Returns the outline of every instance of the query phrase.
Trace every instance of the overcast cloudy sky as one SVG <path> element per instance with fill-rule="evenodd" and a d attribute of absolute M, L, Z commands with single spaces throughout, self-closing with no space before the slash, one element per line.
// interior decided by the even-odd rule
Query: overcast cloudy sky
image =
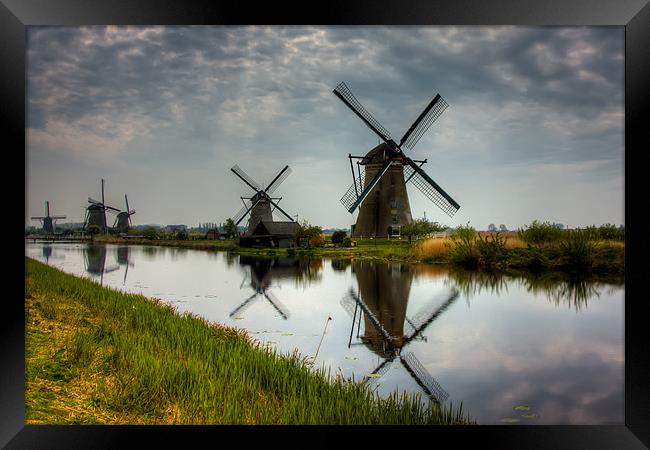
<path fill-rule="evenodd" d="M 415 159 L 429 158 L 424 168 L 462 207 L 451 219 L 414 187 L 408 186 L 413 215 L 453 226 L 468 223 L 481 230 L 491 223 L 514 229 L 539 218 L 572 226 L 623 222 L 624 189 L 624 27 L 332 27 L 28 27 L 27 87 L 27 217 L 42 214 L 47 199 L 53 214 L 67 215 L 66 221 L 82 222 L 88 197 L 101 197 L 100 178 L 105 178 L 107 203 L 123 208 L 125 192 L 135 213 L 133 224 L 221 222 L 237 212 L 250 189 L 229 171 L 235 163 L 261 184 L 266 184 L 287 164 L 294 170 L 277 191 L 283 210 L 324 227 L 347 227 L 355 221 L 338 200 L 352 182 L 347 154 L 363 154 L 378 143 L 376 136 L 331 92 L 343 80 L 365 107 L 398 139 L 437 92 L 451 105 L 408 155 Z"/>

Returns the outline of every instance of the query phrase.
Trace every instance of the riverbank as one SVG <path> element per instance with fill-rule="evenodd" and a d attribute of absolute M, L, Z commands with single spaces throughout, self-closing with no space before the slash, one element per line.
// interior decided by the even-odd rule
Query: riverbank
<path fill-rule="evenodd" d="M 231 252 L 235 254 L 257 256 L 318 257 L 366 259 L 396 262 L 444 264 L 473 269 L 485 268 L 498 271 L 524 269 L 540 272 L 548 271 L 555 272 L 603 275 L 624 275 L 624 242 L 612 240 L 594 240 L 586 244 L 581 242 L 565 244 L 560 242 L 548 245 L 529 245 L 521 241 L 514 232 L 495 238 L 493 234 L 483 233 L 463 242 L 449 237 L 418 240 L 411 243 L 406 239 L 357 239 L 355 247 L 337 247 L 333 246 L 302 248 L 242 248 L 233 240 L 169 240 L 125 239 L 113 236 L 95 236 L 96 243 L 151 245 Z"/>
<path fill-rule="evenodd" d="M 172 307 L 140 295 L 126 294 L 65 273 L 26 257 L 25 301 L 26 345 L 26 420 L 28 424 L 46 423 L 51 424 L 91 423 L 106 424 L 447 424 L 468 422 L 461 409 L 450 405 L 442 410 L 435 405 L 425 408 L 412 397 L 395 395 L 387 399 L 380 399 L 362 385 L 334 376 L 324 369 L 311 369 L 307 359 L 299 355 L 280 355 L 254 341 L 243 331 L 214 324 L 188 314 L 178 314 Z"/>

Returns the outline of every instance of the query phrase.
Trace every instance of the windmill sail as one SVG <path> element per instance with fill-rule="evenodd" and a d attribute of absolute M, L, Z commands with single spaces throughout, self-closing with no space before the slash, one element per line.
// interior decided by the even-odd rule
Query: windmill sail
<path fill-rule="evenodd" d="M 404 158 L 408 164 L 404 169 L 404 175 L 405 179 L 409 179 L 421 192 L 442 210 L 451 217 L 455 214 L 461 206 L 452 198 L 415 163 L 409 158 Z"/>
<path fill-rule="evenodd" d="M 333 90 L 334 94 L 346 104 L 354 113 L 358 115 L 365 124 L 381 138 L 388 143 L 391 139 L 390 134 L 366 109 L 356 98 L 348 87 L 343 81 Z"/>

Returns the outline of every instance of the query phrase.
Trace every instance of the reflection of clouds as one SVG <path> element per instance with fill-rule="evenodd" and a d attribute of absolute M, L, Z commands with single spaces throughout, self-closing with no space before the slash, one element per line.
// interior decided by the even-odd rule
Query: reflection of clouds
<path fill-rule="evenodd" d="M 579 358 L 568 361 L 560 360 L 547 361 L 524 370 L 512 370 L 502 365 L 486 366 L 478 364 L 472 369 L 467 368 L 450 373 L 438 371 L 439 379 L 445 380 L 445 384 L 451 394 L 456 390 L 463 392 L 462 400 L 464 407 L 482 424 L 499 423 L 500 418 L 519 418 L 522 414 L 512 409 L 520 405 L 530 406 L 530 411 L 540 416 L 532 421 L 521 417 L 521 423 L 586 424 L 623 423 L 623 365 L 604 360 L 597 354 L 591 354 L 586 358 Z"/>

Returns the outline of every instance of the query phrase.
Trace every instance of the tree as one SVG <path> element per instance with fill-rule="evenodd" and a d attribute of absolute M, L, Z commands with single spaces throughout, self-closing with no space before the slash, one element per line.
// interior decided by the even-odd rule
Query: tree
<path fill-rule="evenodd" d="M 228 237 L 229 238 L 233 238 L 237 236 L 238 232 L 237 228 L 233 220 L 234 219 L 228 218 L 223 228 L 224 232 Z"/>
<path fill-rule="evenodd" d="M 304 219 L 298 226 L 294 234 L 297 243 L 300 244 L 300 240 L 304 238 L 306 239 L 310 246 L 320 246 L 324 245 L 324 241 L 322 238 L 322 228 L 319 226 L 311 225 Z"/>
<path fill-rule="evenodd" d="M 96 224 L 92 224 L 87 227 L 87 233 L 91 235 L 92 236 L 94 236 L 100 233 L 101 232 L 101 228 L 97 225 Z"/>
<path fill-rule="evenodd" d="M 505 224 L 500 224 L 499 226 L 499 230 L 502 232 L 507 232 L 508 230 Z"/>
<path fill-rule="evenodd" d="M 437 222 L 430 222 L 426 219 L 422 218 L 421 219 L 417 219 L 408 224 L 402 226 L 400 231 L 401 235 L 407 236 L 409 239 L 409 243 L 411 243 L 413 238 L 417 238 L 421 237 L 428 236 L 433 233 L 442 231 L 446 229 L 446 227 L 441 225 Z"/>
<path fill-rule="evenodd" d="M 494 223 L 490 223 L 488 227 L 488 231 L 493 232 L 497 231 L 497 228 Z"/>

